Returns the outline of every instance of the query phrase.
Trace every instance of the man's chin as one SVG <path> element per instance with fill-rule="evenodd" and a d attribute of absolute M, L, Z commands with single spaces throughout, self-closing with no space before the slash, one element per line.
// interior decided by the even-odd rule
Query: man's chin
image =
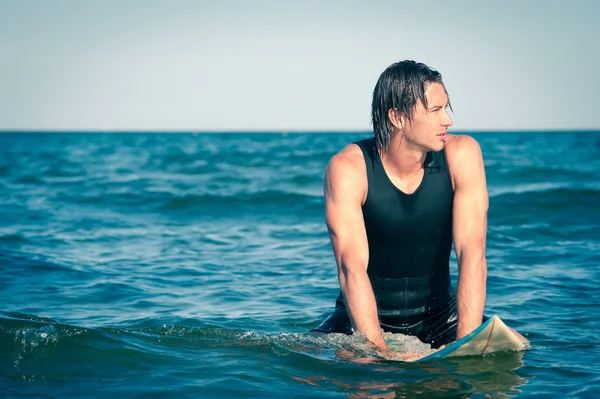
<path fill-rule="evenodd" d="M 445 143 L 446 142 L 442 141 L 439 143 L 434 144 L 436 145 L 432 145 L 430 151 L 437 152 L 438 152 L 444 149 L 445 147 Z"/>

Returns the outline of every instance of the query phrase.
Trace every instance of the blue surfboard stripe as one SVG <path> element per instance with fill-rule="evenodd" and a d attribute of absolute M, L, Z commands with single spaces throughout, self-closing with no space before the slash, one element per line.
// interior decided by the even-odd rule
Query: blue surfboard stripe
<path fill-rule="evenodd" d="M 442 358 L 450 354 L 464 345 L 470 341 L 491 323 L 494 317 L 490 317 L 487 321 L 482 324 L 476 329 L 469 334 L 457 341 L 449 345 L 443 349 L 436 352 L 430 355 L 420 359 L 415 362 L 422 362 Z"/>

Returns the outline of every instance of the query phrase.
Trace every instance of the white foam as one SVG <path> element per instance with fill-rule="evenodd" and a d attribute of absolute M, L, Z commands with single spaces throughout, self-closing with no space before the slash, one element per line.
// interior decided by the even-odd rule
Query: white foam
<path fill-rule="evenodd" d="M 436 352 L 436 350 L 431 348 L 432 345 L 421 342 L 417 337 L 400 334 L 386 333 L 385 332 L 384 337 L 391 351 L 401 353 L 418 353 L 420 358 Z"/>

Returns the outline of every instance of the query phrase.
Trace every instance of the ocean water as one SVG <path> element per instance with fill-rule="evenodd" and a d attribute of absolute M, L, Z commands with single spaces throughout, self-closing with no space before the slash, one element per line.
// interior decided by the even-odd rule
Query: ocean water
<path fill-rule="evenodd" d="M 359 337 L 333 336 L 316 339 L 304 334 L 328 316 L 339 290 L 334 260 L 323 219 L 322 180 L 328 158 L 352 141 L 370 136 L 366 133 L 254 134 L 0 134 L 0 397 L 16 397 L 349 398 L 484 398 L 489 397 L 600 398 L 600 132 L 552 132 L 548 133 L 473 133 L 484 153 L 490 199 L 488 238 L 488 315 L 496 314 L 531 340 L 530 351 L 415 364 L 377 360 Z M 456 263 L 452 258 L 452 274 L 456 278 Z"/>

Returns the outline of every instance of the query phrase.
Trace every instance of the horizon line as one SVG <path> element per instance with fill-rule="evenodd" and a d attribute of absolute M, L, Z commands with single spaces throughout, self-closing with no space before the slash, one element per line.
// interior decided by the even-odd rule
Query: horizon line
<path fill-rule="evenodd" d="M 108 130 L 102 129 L 97 130 L 89 129 L 68 129 L 64 130 L 58 129 L 50 129 L 46 130 L 34 129 L 0 129 L 0 134 L 20 133 L 25 134 L 48 133 L 75 134 L 87 133 L 92 134 L 100 134 L 104 133 L 113 134 L 141 133 L 156 134 L 164 133 L 173 134 L 237 134 L 241 133 L 284 134 L 309 134 L 318 133 L 325 134 L 338 133 L 345 134 L 372 133 L 370 130 L 357 130 L 345 129 L 335 130 L 329 129 L 323 130 L 313 129 L 309 130 L 297 129 L 267 129 L 263 130 L 257 129 L 241 130 L 223 129 L 219 130 L 181 129 L 156 130 L 144 129 L 133 129 L 129 130 L 121 129 Z M 461 129 L 450 132 L 450 134 L 475 133 L 564 133 L 568 132 L 573 133 L 589 133 L 600 132 L 600 128 L 595 129 L 525 129 L 521 130 L 515 129 Z"/>

